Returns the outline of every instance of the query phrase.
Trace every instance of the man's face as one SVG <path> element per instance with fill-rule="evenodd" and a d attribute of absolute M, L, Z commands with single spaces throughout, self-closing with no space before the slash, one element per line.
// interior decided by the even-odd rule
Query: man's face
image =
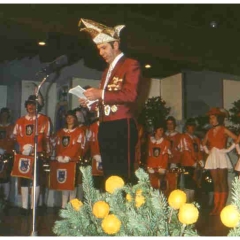
<path fill-rule="evenodd" d="M 167 128 L 168 131 L 173 131 L 175 128 L 174 122 L 172 120 L 169 120 L 166 122 Z"/>
<path fill-rule="evenodd" d="M 99 51 L 100 56 L 103 57 L 104 60 L 109 64 L 111 64 L 117 55 L 118 51 L 118 48 L 119 46 L 117 42 L 114 42 L 113 47 L 112 47 L 110 43 L 106 43 L 98 44 L 97 47 Z"/>
<path fill-rule="evenodd" d="M 29 114 L 34 114 L 36 111 L 36 105 L 33 103 L 28 103 L 26 109 Z"/>
<path fill-rule="evenodd" d="M 190 134 L 193 135 L 195 131 L 196 127 L 191 125 L 189 125 L 186 127 L 186 131 Z"/>
<path fill-rule="evenodd" d="M 67 125 L 74 125 L 75 123 L 75 117 L 71 115 L 68 115 L 66 118 Z"/>
<path fill-rule="evenodd" d="M 162 128 L 157 128 L 155 131 L 155 137 L 161 138 L 162 137 L 164 133 L 164 129 Z"/>

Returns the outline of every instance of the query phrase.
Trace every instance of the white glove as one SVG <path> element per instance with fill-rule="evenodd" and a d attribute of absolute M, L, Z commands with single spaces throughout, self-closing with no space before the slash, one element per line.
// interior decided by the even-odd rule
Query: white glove
<path fill-rule="evenodd" d="M 58 162 L 63 163 L 64 161 L 63 162 L 63 157 L 61 156 L 57 156 L 56 158 Z"/>
<path fill-rule="evenodd" d="M 6 151 L 2 148 L 0 148 L 0 153 L 2 156 L 5 152 Z"/>
<path fill-rule="evenodd" d="M 148 172 L 151 174 L 155 173 L 154 172 L 154 169 L 152 168 L 148 168 Z"/>
<path fill-rule="evenodd" d="M 239 155 L 240 155 L 240 149 L 239 144 L 236 144 L 236 150 Z"/>
<path fill-rule="evenodd" d="M 195 168 L 196 168 L 197 164 L 196 162 L 191 166 Z"/>
<path fill-rule="evenodd" d="M 171 163 L 170 165 L 170 169 L 173 169 L 177 167 L 178 166 L 174 163 Z"/>
<path fill-rule="evenodd" d="M 201 167 L 203 168 L 204 166 L 204 162 L 205 161 L 201 160 L 198 162 Z"/>
<path fill-rule="evenodd" d="M 32 153 L 33 147 L 31 144 L 25 144 L 23 147 L 23 149 L 22 154 L 25 155 L 30 155 Z"/>
<path fill-rule="evenodd" d="M 209 151 L 207 147 L 205 146 L 203 146 L 203 150 L 204 150 L 206 154 L 209 154 Z"/>
<path fill-rule="evenodd" d="M 68 163 L 71 159 L 70 157 L 66 156 L 63 158 L 64 163 Z"/>
<path fill-rule="evenodd" d="M 167 169 L 159 168 L 158 169 L 158 173 L 163 174 L 165 174 L 166 170 Z"/>
<path fill-rule="evenodd" d="M 102 162 L 101 157 L 100 155 L 94 155 L 93 158 L 94 160 L 95 158 L 96 162 L 100 162 L 98 163 Z"/>
<path fill-rule="evenodd" d="M 229 148 L 225 149 L 220 149 L 219 152 L 224 153 L 228 153 L 233 150 L 236 146 L 235 142 L 234 144 L 233 142 L 232 144 Z"/>

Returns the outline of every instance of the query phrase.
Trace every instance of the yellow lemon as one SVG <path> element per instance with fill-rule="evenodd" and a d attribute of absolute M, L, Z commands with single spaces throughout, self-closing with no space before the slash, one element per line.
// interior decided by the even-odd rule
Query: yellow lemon
<path fill-rule="evenodd" d="M 169 196 L 168 198 L 168 202 L 170 206 L 174 209 L 179 209 L 182 205 L 186 203 L 187 198 L 185 193 L 182 191 L 177 189 L 177 190 L 172 191 Z"/>
<path fill-rule="evenodd" d="M 124 186 L 124 182 L 122 178 L 117 176 L 112 176 L 108 178 L 105 183 L 105 190 L 110 193 L 113 193 L 116 189 L 121 188 Z"/>
<path fill-rule="evenodd" d="M 229 206 L 224 207 L 221 212 L 220 215 L 221 220 L 223 224 L 227 227 L 232 228 L 237 226 L 240 219 L 240 216 L 238 211 L 236 207 L 237 206 L 231 205 L 227 205 Z"/>
<path fill-rule="evenodd" d="M 126 196 L 126 200 L 129 202 L 133 201 L 132 200 L 132 198 L 130 194 L 127 194 Z"/>
<path fill-rule="evenodd" d="M 199 211 L 198 210 L 193 204 L 187 203 L 183 205 L 182 205 L 179 210 L 178 217 L 179 221 L 184 224 L 186 224 L 186 225 L 195 223 L 197 220 L 199 215 Z"/>
<path fill-rule="evenodd" d="M 136 195 L 135 200 L 135 206 L 138 208 L 142 206 L 145 202 L 145 200 L 144 196 L 140 195 Z"/>
<path fill-rule="evenodd" d="M 101 225 L 104 232 L 111 235 L 116 233 L 119 232 L 121 226 L 121 222 L 114 214 L 110 214 L 104 218 Z"/>
<path fill-rule="evenodd" d="M 83 203 L 76 198 L 74 200 L 73 198 L 70 202 L 73 208 L 77 211 L 79 211 L 79 210 L 83 204 Z"/>
<path fill-rule="evenodd" d="M 96 216 L 98 218 L 102 218 L 106 217 L 109 213 L 110 208 L 108 204 L 104 201 L 99 201 L 95 203 L 94 202 L 92 213 L 93 211 L 94 216 Z"/>

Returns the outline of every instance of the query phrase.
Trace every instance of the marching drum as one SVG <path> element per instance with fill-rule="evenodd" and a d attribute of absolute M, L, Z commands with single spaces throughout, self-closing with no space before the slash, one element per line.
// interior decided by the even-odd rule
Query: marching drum
<path fill-rule="evenodd" d="M 71 161 L 67 163 L 62 163 L 55 160 L 50 162 L 50 171 L 49 188 L 55 190 L 74 190 L 76 183 L 76 165 L 77 163 L 73 161 Z"/>

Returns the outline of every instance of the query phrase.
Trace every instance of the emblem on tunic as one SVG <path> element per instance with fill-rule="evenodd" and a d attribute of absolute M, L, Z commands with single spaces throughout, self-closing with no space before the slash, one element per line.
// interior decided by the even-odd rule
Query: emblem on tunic
<path fill-rule="evenodd" d="M 67 178 L 67 170 L 65 169 L 57 169 L 57 180 L 59 183 L 63 183 L 66 182 Z"/>
<path fill-rule="evenodd" d="M 1 130 L 0 133 L 0 139 L 5 139 L 6 137 L 6 131 L 5 130 Z"/>
<path fill-rule="evenodd" d="M 21 173 L 28 173 L 30 169 L 30 159 L 26 158 L 20 158 L 19 163 L 19 168 L 18 168 Z"/>
<path fill-rule="evenodd" d="M 33 131 L 33 125 L 32 124 L 30 125 L 26 125 L 26 135 L 32 135 Z"/>
<path fill-rule="evenodd" d="M 65 148 L 66 147 L 69 145 L 70 141 L 70 136 L 63 136 L 62 139 L 62 144 Z"/>
<path fill-rule="evenodd" d="M 158 157 L 160 154 L 160 148 L 155 147 L 154 149 L 153 147 L 153 155 L 154 157 Z"/>
<path fill-rule="evenodd" d="M 109 105 L 104 105 L 104 112 L 107 117 L 110 113 L 111 108 L 110 107 Z"/>
<path fill-rule="evenodd" d="M 111 110 L 114 114 L 118 109 L 118 107 L 116 105 L 112 105 L 111 108 Z"/>

